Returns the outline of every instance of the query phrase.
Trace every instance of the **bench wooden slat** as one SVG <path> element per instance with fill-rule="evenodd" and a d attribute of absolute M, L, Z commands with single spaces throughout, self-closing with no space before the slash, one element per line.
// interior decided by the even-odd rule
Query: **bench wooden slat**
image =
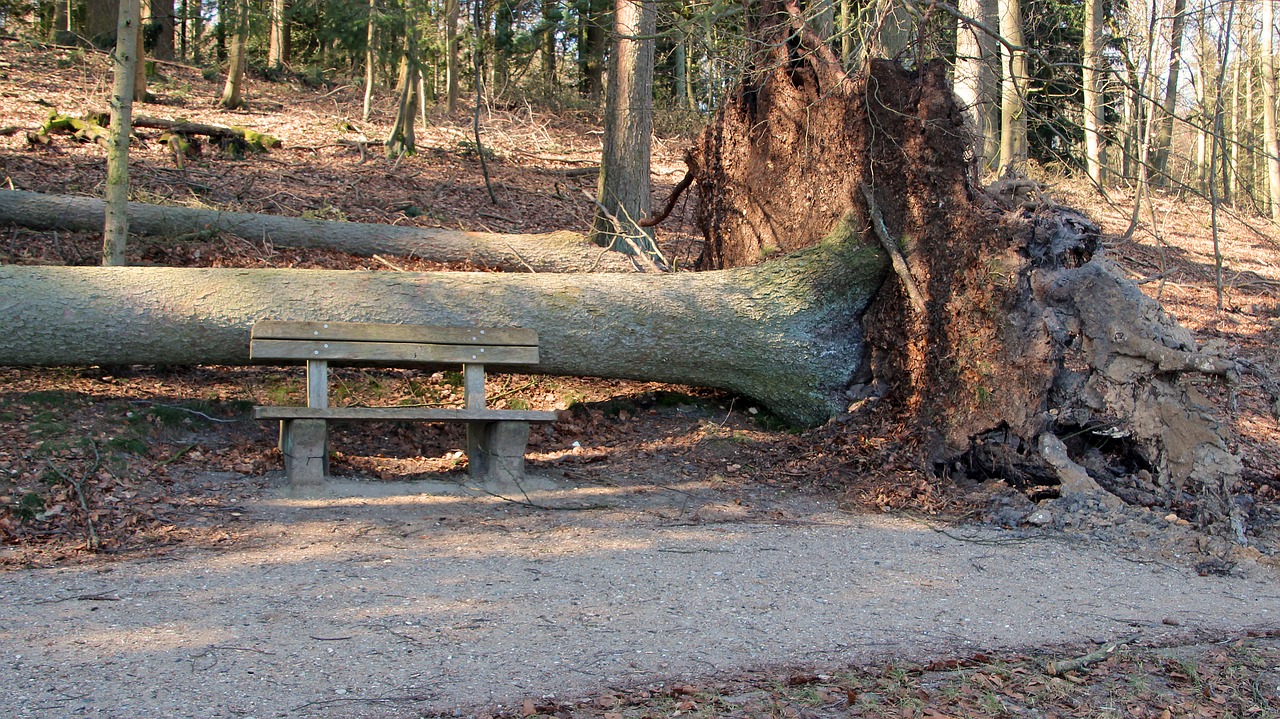
<path fill-rule="evenodd" d="M 536 347 L 538 343 L 537 331 L 525 328 L 476 328 L 340 322 L 260 321 L 253 324 L 252 339 L 275 339 L 296 340 L 307 339 L 349 341 L 402 342 L 429 344 L 483 346 L 495 345 Z"/>
<path fill-rule="evenodd" d="M 373 342 L 255 339 L 251 343 L 250 358 L 257 360 L 281 359 L 286 360 L 326 360 L 437 364 L 537 364 L 539 360 L 538 348 L 522 346 L 489 346 L 450 344 L 426 344 L 402 342 Z"/>
<path fill-rule="evenodd" d="M 348 420 L 416 421 L 508 421 L 551 422 L 557 419 L 557 412 L 529 410 L 465 409 L 413 407 L 348 407 L 326 408 L 271 406 L 256 406 L 253 410 L 253 418 L 265 420 L 278 419 L 284 420 L 305 419 Z"/>

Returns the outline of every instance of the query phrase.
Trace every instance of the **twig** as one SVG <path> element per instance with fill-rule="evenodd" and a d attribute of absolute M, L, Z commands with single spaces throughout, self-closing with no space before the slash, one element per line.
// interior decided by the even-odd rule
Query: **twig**
<path fill-rule="evenodd" d="M 130 404 L 147 404 L 153 407 L 159 407 L 187 412 L 201 417 L 209 421 L 217 423 L 233 423 L 245 421 L 241 419 L 225 419 L 212 416 L 200 411 L 180 406 L 143 401 L 135 401 Z"/>
<path fill-rule="evenodd" d="M 371 258 L 393 270 L 400 272 L 406 272 L 406 270 L 384 258 L 377 254 L 373 254 Z"/>
<path fill-rule="evenodd" d="M 1135 634 L 1107 644 L 1095 651 L 1074 659 L 1055 662 L 1051 661 L 1046 664 L 1046 673 L 1055 676 L 1060 676 L 1068 672 L 1087 667 L 1102 661 L 1113 655 L 1117 649 L 1136 640 L 1139 636 Z"/>
<path fill-rule="evenodd" d="M 668 197 L 664 206 L 661 211 L 652 217 L 641 220 L 638 225 L 644 228 L 654 227 L 664 221 L 670 215 L 683 192 L 691 185 L 694 179 L 694 174 L 692 170 L 689 170 L 681 181 L 677 184 Z"/>
<path fill-rule="evenodd" d="M 899 247 L 897 243 L 890 235 L 882 215 L 875 201 L 873 192 L 868 185 L 862 184 L 861 189 L 867 203 L 869 213 L 872 220 L 872 227 L 882 246 L 890 256 L 893 268 L 903 284 L 905 290 L 915 310 L 922 316 L 926 314 L 926 303 L 911 274 Z"/>
<path fill-rule="evenodd" d="M 74 489 L 79 504 L 84 514 L 88 538 L 87 543 L 89 549 L 94 552 L 100 548 L 100 540 L 93 523 L 92 516 L 83 489 L 83 481 L 96 472 L 101 463 L 101 457 L 96 442 L 91 444 L 94 450 L 95 459 L 94 463 L 84 474 L 80 480 L 74 480 L 61 470 L 57 465 L 50 461 L 48 466 Z"/>

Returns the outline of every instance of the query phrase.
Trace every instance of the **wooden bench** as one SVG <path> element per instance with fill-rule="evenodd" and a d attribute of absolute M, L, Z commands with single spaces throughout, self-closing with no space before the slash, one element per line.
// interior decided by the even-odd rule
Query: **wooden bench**
<path fill-rule="evenodd" d="M 250 353 L 254 361 L 305 361 L 307 370 L 307 407 L 256 406 L 253 412 L 254 419 L 280 420 L 280 447 L 291 487 L 322 485 L 329 473 L 327 431 L 327 421 L 422 421 L 467 423 L 467 455 L 471 477 L 488 482 L 509 482 L 522 478 L 530 422 L 552 422 L 557 413 L 545 411 L 487 409 L 485 399 L 484 372 L 485 364 L 536 365 L 539 360 L 537 332 L 529 329 L 448 327 L 338 322 L 260 321 L 253 326 Z M 328 399 L 328 363 L 397 366 L 463 366 L 464 408 L 388 407 L 330 407 Z"/>

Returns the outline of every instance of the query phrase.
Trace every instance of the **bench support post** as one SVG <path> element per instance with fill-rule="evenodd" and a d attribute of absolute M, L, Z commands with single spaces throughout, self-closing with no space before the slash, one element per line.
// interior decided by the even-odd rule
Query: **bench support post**
<path fill-rule="evenodd" d="M 524 477 L 524 458 L 530 432 L 530 423 L 519 421 L 472 422 L 478 427 L 477 433 L 481 435 L 480 440 L 474 451 L 468 454 L 468 472 L 473 479 L 487 483 L 506 484 L 521 481 Z"/>
<path fill-rule="evenodd" d="M 329 472 L 326 421 L 322 419 L 281 420 L 281 450 L 284 456 L 285 469 L 291 487 L 296 488 L 322 486 Z"/>
<path fill-rule="evenodd" d="M 484 409 L 486 405 L 483 364 L 469 363 L 463 365 L 463 373 L 464 405 L 466 409 Z M 481 477 L 484 469 L 475 467 L 484 441 L 484 434 L 487 422 L 467 422 L 466 451 L 469 464 L 469 474 L 473 477 Z M 483 464 L 482 458 L 478 463 Z"/>

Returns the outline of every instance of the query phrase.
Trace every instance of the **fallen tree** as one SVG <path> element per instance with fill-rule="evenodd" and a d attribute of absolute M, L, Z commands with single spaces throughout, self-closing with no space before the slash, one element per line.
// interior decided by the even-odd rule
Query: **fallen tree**
<path fill-rule="evenodd" d="M 249 239 L 265 240 L 282 247 L 325 248 L 360 256 L 383 254 L 411 257 L 445 263 L 471 263 L 475 266 L 519 272 L 560 272 L 629 271 L 633 264 L 621 254 L 602 250 L 575 232 L 557 232 L 542 234 L 498 234 L 374 224 L 337 222 L 249 213 L 230 212 L 130 202 L 129 207 L 129 229 L 134 234 L 168 238 L 187 237 L 224 232 Z M 0 224 L 10 224 L 37 230 L 102 231 L 104 201 L 94 198 L 0 189 Z"/>
<path fill-rule="evenodd" d="M 975 185 L 965 156 L 969 138 L 941 64 L 911 74 L 888 62 L 874 62 L 867 77 L 848 77 L 830 51 L 799 21 L 795 2 L 749 2 L 746 23 L 762 49 L 690 157 L 707 243 L 701 273 L 654 276 L 437 274 L 106 268 L 0 268 L 0 311 L 14 329 L 0 338 L 0 364 L 244 363 L 251 321 L 262 318 L 533 326 L 543 338 L 544 360 L 537 371 L 656 380 L 720 387 L 749 395 L 795 423 L 816 424 L 859 405 L 900 413 L 925 443 L 925 462 L 937 471 L 1005 479 L 1015 486 L 1057 485 L 1064 492 L 1180 509 L 1206 521 L 1234 519 L 1231 498 L 1241 468 L 1196 381 L 1231 381 L 1235 363 L 1199 350 L 1192 337 L 1103 258 L 1098 229 L 1078 213 L 1051 206 L 1002 205 Z"/>
<path fill-rule="evenodd" d="M 879 284 L 886 261 L 878 250 L 864 246 L 849 226 L 842 226 L 824 244 L 761 266 L 697 274 L 577 274 L 417 273 L 235 269 L 54 267 L 0 266 L 0 313 L 8 330 L 0 338 L 0 365 L 173 364 L 242 364 L 248 362 L 250 326 L 258 319 L 312 319 L 429 324 L 533 327 L 539 331 L 542 359 L 536 372 L 642 379 L 726 388 L 755 398 L 797 424 L 817 425 L 847 406 L 843 391 L 859 368 L 863 352 L 857 320 Z"/>

